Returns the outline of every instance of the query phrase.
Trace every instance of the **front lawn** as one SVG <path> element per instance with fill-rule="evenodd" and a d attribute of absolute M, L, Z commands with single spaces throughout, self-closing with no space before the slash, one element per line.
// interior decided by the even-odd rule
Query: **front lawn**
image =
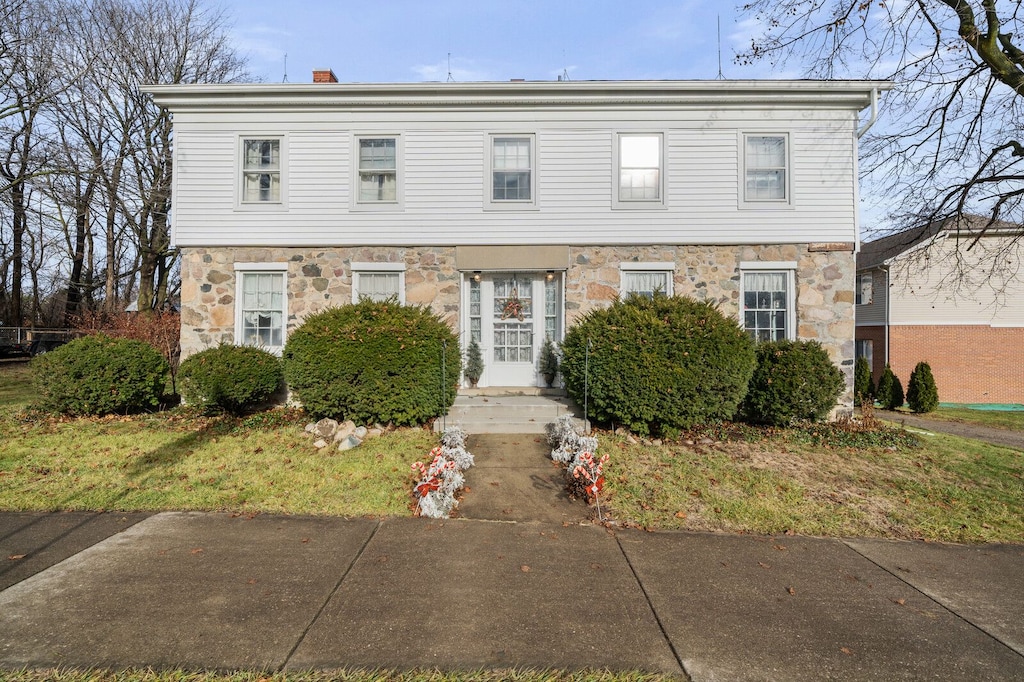
<path fill-rule="evenodd" d="M 821 424 L 811 429 L 711 429 L 703 436 L 666 444 L 638 444 L 610 434 L 600 434 L 600 454 L 609 454 L 602 506 L 616 522 L 652 529 L 684 529 L 767 534 L 790 533 L 823 536 L 868 536 L 968 542 L 1024 542 L 1024 452 L 938 434 L 919 440 L 897 429 L 854 430 Z M 382 517 L 411 515 L 411 462 L 427 458 L 437 435 L 422 429 L 401 429 L 370 440 L 352 451 L 316 450 L 302 428 L 306 420 L 298 410 L 275 410 L 243 419 L 204 417 L 183 408 L 152 415 L 82 419 L 49 418 L 22 411 L 30 398 L 24 365 L 0 367 L 0 510 L 227 510 L 240 512 Z"/>
<path fill-rule="evenodd" d="M 615 520 L 648 528 L 846 537 L 865 536 L 960 542 L 1024 542 L 1024 452 L 939 434 L 915 447 L 888 444 L 842 445 L 809 442 L 797 432 L 779 432 L 760 437 L 747 430 L 746 436 L 703 444 L 650 446 L 629 443 L 621 438 L 602 440 L 602 452 L 611 455 L 606 471 L 608 505 Z"/>
<path fill-rule="evenodd" d="M 241 420 L 224 417 L 206 417 L 182 409 L 146 416 L 65 419 L 37 418 L 29 420 L 15 413 L 0 418 L 0 437 L 6 443 L 0 455 L 0 510 L 231 510 L 246 513 L 281 513 L 346 516 L 397 516 L 410 514 L 410 463 L 425 456 L 436 443 L 436 435 L 424 430 L 401 429 L 367 441 L 354 451 L 316 450 L 302 428 L 306 420 L 298 411 L 278 410 Z"/>

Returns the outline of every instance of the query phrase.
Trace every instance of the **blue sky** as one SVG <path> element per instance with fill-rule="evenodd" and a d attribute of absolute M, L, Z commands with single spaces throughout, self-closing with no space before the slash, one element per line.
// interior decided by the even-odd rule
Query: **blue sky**
<path fill-rule="evenodd" d="M 331 67 L 342 82 L 410 82 L 447 80 L 449 72 L 456 81 L 527 79 L 552 80 L 566 73 L 571 80 L 642 79 L 714 79 L 718 74 L 718 19 L 721 23 L 722 69 L 727 79 L 798 76 L 771 72 L 766 64 L 746 68 L 732 63 L 735 49 L 749 44 L 752 30 L 738 21 L 732 1 L 691 0 L 505 0 L 343 0 L 332 2 L 321 0 L 222 0 L 222 5 L 233 22 L 233 36 L 238 47 L 249 57 L 252 74 L 268 82 L 282 82 L 287 54 L 287 81 L 310 82 L 313 68 Z"/>

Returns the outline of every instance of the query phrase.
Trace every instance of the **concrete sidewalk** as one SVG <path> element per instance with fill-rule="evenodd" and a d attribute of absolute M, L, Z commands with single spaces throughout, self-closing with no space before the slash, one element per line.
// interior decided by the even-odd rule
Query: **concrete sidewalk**
<path fill-rule="evenodd" d="M 124 515 L 0 514 L 0 550 L 6 587 L 0 593 L 0 668 L 78 666 L 285 670 L 330 669 L 344 666 L 461 669 L 519 666 L 659 670 L 698 680 L 1023 679 L 1024 670 L 1024 546 L 960 546 L 872 540 L 853 541 L 609 530 L 595 525 L 455 520 L 441 522 L 416 519 L 366 520 L 260 516 L 249 518 L 217 513 L 162 513 L 143 518 Z"/>

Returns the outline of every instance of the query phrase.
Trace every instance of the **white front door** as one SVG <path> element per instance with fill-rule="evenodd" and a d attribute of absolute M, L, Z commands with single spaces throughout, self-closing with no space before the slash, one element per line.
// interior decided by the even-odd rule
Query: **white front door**
<path fill-rule="evenodd" d="M 559 289 L 557 283 L 543 273 L 487 273 L 467 280 L 468 306 L 467 332 L 474 338 L 478 338 L 484 361 L 484 371 L 479 384 L 483 386 L 539 386 L 537 367 L 538 354 L 546 333 L 556 338 L 558 329 L 557 318 L 561 308 L 557 304 Z"/>

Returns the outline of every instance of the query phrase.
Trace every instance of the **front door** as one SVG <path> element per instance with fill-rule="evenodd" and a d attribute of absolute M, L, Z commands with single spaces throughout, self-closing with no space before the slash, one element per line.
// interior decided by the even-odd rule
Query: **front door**
<path fill-rule="evenodd" d="M 468 282 L 469 306 L 468 332 L 479 342 L 484 360 L 484 372 L 480 383 L 484 386 L 538 386 L 537 356 L 546 334 L 557 340 L 559 308 L 557 302 L 559 288 L 552 275 L 543 273 L 488 273 L 470 278 Z"/>

